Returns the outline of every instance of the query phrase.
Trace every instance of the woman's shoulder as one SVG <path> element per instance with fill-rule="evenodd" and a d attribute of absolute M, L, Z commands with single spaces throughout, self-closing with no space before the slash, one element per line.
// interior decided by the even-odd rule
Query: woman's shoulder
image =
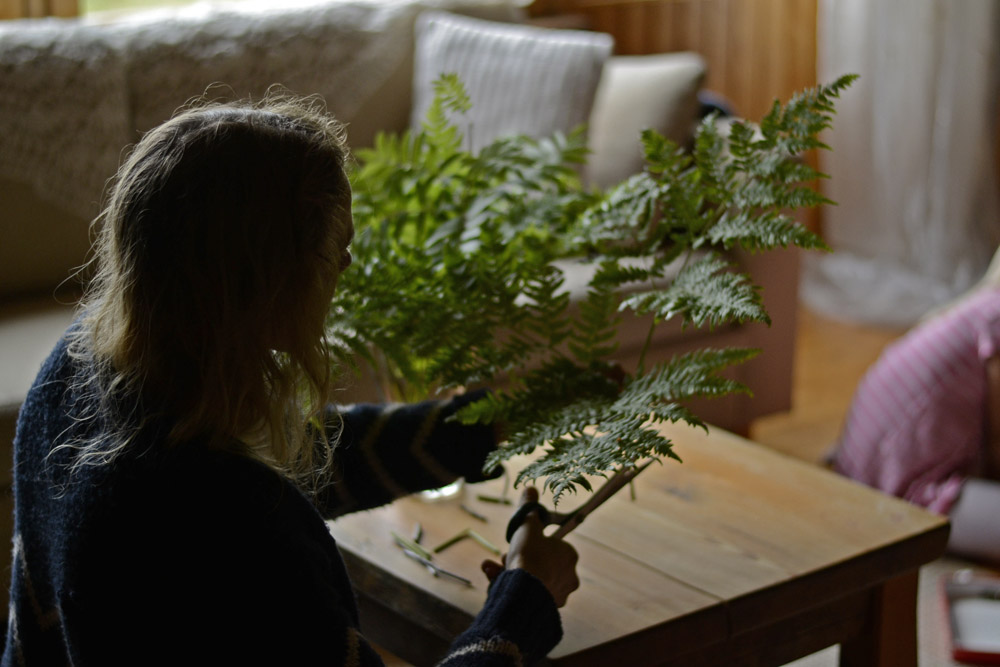
<path fill-rule="evenodd" d="M 985 287 L 974 292 L 933 318 L 926 321 L 903 339 L 909 347 L 930 349 L 939 356 L 946 354 L 956 357 L 953 364 L 973 363 L 993 354 L 992 350 L 1000 346 L 1000 288 Z"/>
<path fill-rule="evenodd" d="M 81 483 L 77 545 L 83 554 L 116 552 L 120 557 L 148 567 L 158 564 L 195 579 L 212 572 L 226 571 L 226 563 L 242 563 L 250 570 L 254 563 L 261 566 L 282 556 L 277 550 L 294 550 L 294 544 L 331 541 L 319 514 L 295 486 L 263 464 L 240 455 L 190 444 L 156 452 L 135 442 L 136 447 L 103 468 L 91 471 Z"/>
<path fill-rule="evenodd" d="M 26 397 L 24 404 L 30 408 L 39 402 L 49 400 L 62 394 L 70 383 L 76 374 L 76 366 L 70 354 L 70 344 L 69 331 L 58 340 L 38 371 Z"/>
<path fill-rule="evenodd" d="M 962 297 L 944 308 L 931 314 L 916 327 L 914 331 L 929 330 L 946 330 L 960 328 L 967 328 L 971 325 L 994 322 L 1000 322 L 1000 287 L 987 286 L 975 290 Z"/>
<path fill-rule="evenodd" d="M 90 510 L 76 545 L 79 557 L 71 575 L 79 610 L 118 618 L 140 644 L 150 637 L 162 637 L 164 628 L 184 629 L 183 645 L 203 635 L 214 641 L 226 636 L 239 636 L 242 643 L 253 633 L 299 630 L 289 618 L 300 619 L 305 611 L 325 619 L 334 627 L 330 607 L 345 615 L 351 612 L 350 586 L 333 541 L 320 517 L 293 485 L 262 464 L 236 454 L 190 446 L 167 452 L 119 461 L 104 487 L 91 487 Z M 126 610 L 140 610 L 146 617 L 133 619 Z M 268 635 L 261 635 L 261 645 L 268 645 Z"/>

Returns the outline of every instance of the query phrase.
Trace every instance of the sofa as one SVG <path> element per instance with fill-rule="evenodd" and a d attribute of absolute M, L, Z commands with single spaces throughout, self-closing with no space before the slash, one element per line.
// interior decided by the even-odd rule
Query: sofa
<path fill-rule="evenodd" d="M 703 60 L 693 53 L 615 57 L 608 36 L 525 26 L 522 8 L 496 0 L 341 1 L 271 9 L 249 2 L 231 7 L 202 4 L 189 8 L 148 12 L 107 23 L 99 18 L 28 20 L 0 24 L 0 189 L 0 455 L 8 461 L 17 411 L 41 362 L 70 321 L 86 272 L 78 270 L 85 262 L 105 180 L 113 174 L 123 148 L 214 82 L 226 84 L 219 95 L 259 96 L 275 81 L 294 91 L 322 94 L 332 112 L 346 123 L 351 146 L 370 146 L 377 131 L 400 131 L 417 122 L 427 103 L 434 67 L 467 68 L 475 114 L 508 103 L 524 111 L 517 126 L 504 126 L 514 112 L 479 116 L 472 125 L 478 143 L 507 130 L 542 134 L 588 120 L 592 155 L 582 178 L 600 187 L 617 182 L 642 168 L 637 135 L 651 125 L 681 143 L 689 139 L 701 108 L 698 95 L 706 72 Z M 731 372 L 754 390 L 755 397 L 735 396 L 695 405 L 708 422 L 745 434 L 754 418 L 790 407 L 799 257 L 793 250 L 738 257 L 760 286 L 775 324 L 770 327 L 754 324 L 699 330 L 661 327 L 647 361 L 656 361 L 695 347 L 736 345 L 762 348 L 764 354 Z M 649 322 L 633 317 L 622 326 L 619 359 L 628 370 L 635 367 Z M 10 480 L 8 462 L 0 483 L 7 499 Z M 566 56 L 565 41 L 585 45 Z M 358 386 L 356 399 L 373 398 Z M 0 515 L 10 517 L 9 498 Z M 0 527 L 0 542 L 10 534 Z"/>

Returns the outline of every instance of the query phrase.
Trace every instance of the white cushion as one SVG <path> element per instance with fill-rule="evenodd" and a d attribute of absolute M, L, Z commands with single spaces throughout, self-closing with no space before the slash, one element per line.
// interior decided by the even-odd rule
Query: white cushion
<path fill-rule="evenodd" d="M 468 149 L 477 151 L 498 137 L 513 134 L 525 134 L 536 137 L 548 136 L 557 131 L 567 132 L 588 120 L 604 63 L 611 53 L 613 41 L 610 35 L 595 32 L 550 29 L 480 20 L 439 12 L 428 12 L 417 21 L 412 126 L 420 125 L 433 98 L 433 84 L 442 73 L 457 73 L 468 91 L 472 104 L 471 112 L 455 118 L 466 137 Z"/>
<path fill-rule="evenodd" d="M 640 56 L 616 56 L 606 63 L 590 119 L 590 146 L 592 153 L 588 162 L 587 181 L 606 188 L 642 170 L 643 162 L 640 134 L 644 129 L 653 128 L 682 146 L 689 140 L 697 121 L 699 106 L 697 95 L 706 74 L 706 63 L 698 54 L 686 52 Z"/>

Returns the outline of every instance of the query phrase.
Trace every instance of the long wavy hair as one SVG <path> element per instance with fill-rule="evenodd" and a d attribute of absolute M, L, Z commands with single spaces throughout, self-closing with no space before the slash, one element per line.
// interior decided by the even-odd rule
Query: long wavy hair
<path fill-rule="evenodd" d="M 79 383 L 81 391 L 93 393 L 104 428 L 77 447 L 74 465 L 105 464 L 122 452 L 147 423 L 166 424 L 165 446 L 198 441 L 210 447 L 239 449 L 299 482 L 314 482 L 327 463 L 330 445 L 320 429 L 309 427 L 322 413 L 330 382 L 330 362 L 323 340 L 326 309 L 338 275 L 350 261 L 347 247 L 353 235 L 343 129 L 315 99 L 270 93 L 261 103 L 195 101 L 165 123 L 145 134 L 127 157 L 111 184 L 94 243 L 95 273 L 84 296 L 78 326 L 70 341 L 70 352 L 87 370 Z"/>

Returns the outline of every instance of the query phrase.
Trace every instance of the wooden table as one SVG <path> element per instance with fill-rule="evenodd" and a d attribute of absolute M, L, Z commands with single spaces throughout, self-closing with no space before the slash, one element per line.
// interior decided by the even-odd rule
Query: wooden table
<path fill-rule="evenodd" d="M 665 427 L 684 463 L 654 465 L 635 480 L 636 500 L 623 491 L 599 509 L 567 538 L 578 550 L 581 585 L 562 612 L 565 636 L 549 657 L 554 665 L 675 665 L 679 667 L 779 665 L 840 642 L 842 665 L 916 666 L 916 577 L 920 566 L 944 553 L 949 527 L 945 519 L 714 428 L 710 435 L 684 426 Z M 483 605 L 487 583 L 477 564 L 490 554 L 475 541 L 465 540 L 435 556 L 436 563 L 475 582 L 472 588 L 432 575 L 393 544 L 390 530 L 410 537 L 418 521 L 424 529 L 423 545 L 433 547 L 467 526 L 503 548 L 503 528 L 512 509 L 476 500 L 477 493 L 498 495 L 504 483 L 497 480 L 467 488 L 462 499 L 433 504 L 411 497 L 375 511 L 346 516 L 331 524 L 358 592 L 364 632 L 377 643 L 417 665 L 432 664 Z M 484 524 L 460 509 L 460 502 L 489 518 Z M 571 496 L 559 509 L 568 509 L 583 501 Z"/>

